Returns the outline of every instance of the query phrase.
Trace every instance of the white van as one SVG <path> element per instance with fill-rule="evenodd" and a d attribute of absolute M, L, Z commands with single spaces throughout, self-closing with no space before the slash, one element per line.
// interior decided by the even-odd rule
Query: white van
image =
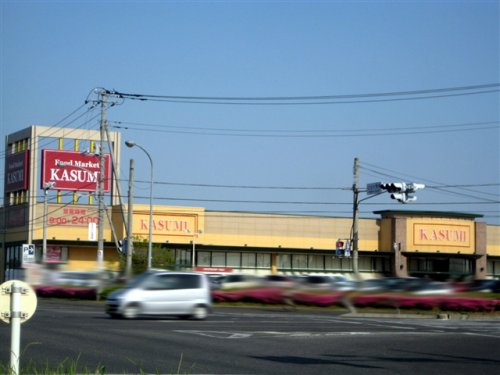
<path fill-rule="evenodd" d="M 113 317 L 121 317 L 132 319 L 142 315 L 173 315 L 181 317 L 188 317 L 199 320 L 206 319 L 212 307 L 210 283 L 206 275 L 198 273 L 161 271 L 149 271 L 135 277 L 122 289 L 112 292 L 108 297 L 106 303 L 106 313 Z"/>

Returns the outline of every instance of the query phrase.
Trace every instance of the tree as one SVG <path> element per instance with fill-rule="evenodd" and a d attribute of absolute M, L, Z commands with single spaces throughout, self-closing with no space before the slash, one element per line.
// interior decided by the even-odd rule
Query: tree
<path fill-rule="evenodd" d="M 146 239 L 139 237 L 134 237 L 133 245 L 132 268 L 132 274 L 138 274 L 147 271 L 147 262 L 148 242 Z M 171 250 L 152 245 L 152 268 L 167 269 L 175 269 L 175 259 L 172 250 Z M 121 257 L 122 269 L 125 269 L 126 257 Z"/>

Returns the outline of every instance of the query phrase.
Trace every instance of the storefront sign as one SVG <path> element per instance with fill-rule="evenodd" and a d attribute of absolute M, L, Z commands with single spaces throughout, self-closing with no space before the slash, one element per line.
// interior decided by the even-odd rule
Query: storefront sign
<path fill-rule="evenodd" d="M 413 238 L 415 246 L 438 246 L 465 247 L 469 248 L 471 245 L 471 235 L 472 227 L 469 225 L 455 225 L 433 224 L 414 223 L 413 230 Z"/>
<path fill-rule="evenodd" d="M 198 215 L 192 215 L 160 214 L 154 214 L 152 224 L 152 231 L 154 235 L 165 235 L 188 236 L 193 236 L 193 233 L 198 233 Z M 141 235 L 147 235 L 149 231 L 149 213 L 141 213 L 143 212 L 134 214 L 134 233 Z"/>
<path fill-rule="evenodd" d="M 9 155 L 6 157 L 5 168 L 5 193 L 28 189 L 29 163 L 29 151 L 28 150 L 18 153 Z"/>
<path fill-rule="evenodd" d="M 99 157 L 94 155 L 86 155 L 79 152 L 72 151 L 50 150 L 43 150 L 42 155 L 42 171 L 41 186 L 43 187 L 46 183 L 55 182 L 54 190 L 86 191 L 95 193 L 98 189 L 100 169 L 100 164 Z M 111 179 L 110 154 L 104 154 L 104 192 L 110 192 Z"/>
<path fill-rule="evenodd" d="M 197 272 L 210 273 L 229 273 L 233 272 L 233 269 L 230 267 L 204 267 L 198 266 L 200 267 L 196 267 L 193 269 Z"/>
<path fill-rule="evenodd" d="M 62 259 L 62 247 L 60 246 L 47 246 L 46 258 L 46 262 L 60 262 Z"/>
<path fill-rule="evenodd" d="M 99 223 L 97 208 L 90 208 L 79 206 L 73 207 L 67 207 L 60 210 L 53 210 L 53 213 L 49 208 L 49 212 L 47 220 L 49 226 L 61 225 L 66 226 L 88 226 L 92 223 Z"/>

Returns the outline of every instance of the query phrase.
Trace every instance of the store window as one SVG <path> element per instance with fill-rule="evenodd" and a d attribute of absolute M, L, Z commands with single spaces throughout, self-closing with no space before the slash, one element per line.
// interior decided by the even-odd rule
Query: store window
<path fill-rule="evenodd" d="M 261 268 L 270 269 L 271 267 L 271 254 L 264 254 L 256 253 L 257 257 L 256 268 Z"/>
<path fill-rule="evenodd" d="M 277 265 L 279 269 L 287 270 L 291 269 L 291 255 L 289 254 L 279 254 L 277 258 Z"/>
<path fill-rule="evenodd" d="M 500 260 L 488 260 L 487 263 L 487 273 L 489 276 L 493 276 L 497 277 L 500 276 Z"/>
<path fill-rule="evenodd" d="M 197 261 L 199 266 L 211 266 L 211 252 L 199 251 L 197 253 Z"/>
<path fill-rule="evenodd" d="M 175 252 L 175 261 L 176 265 L 183 267 L 184 266 L 190 266 L 191 264 L 191 260 L 192 252 L 189 250 L 180 249 L 176 249 Z M 199 258 L 199 253 L 198 256 Z"/>
<path fill-rule="evenodd" d="M 341 270 L 345 272 L 347 272 L 352 271 L 353 267 L 352 263 L 352 259 L 350 257 L 346 257 L 344 258 L 340 258 L 341 266 Z M 361 257 L 360 259 L 362 259 Z"/>
<path fill-rule="evenodd" d="M 242 260 L 241 265 L 242 263 L 242 268 L 255 268 L 256 266 L 256 254 L 254 253 L 242 253 Z"/>
<path fill-rule="evenodd" d="M 311 270 L 324 270 L 325 266 L 324 264 L 324 260 L 325 256 L 321 255 L 308 255 L 308 268 Z"/>
<path fill-rule="evenodd" d="M 227 255 L 227 262 L 226 266 L 230 267 L 234 267 L 239 268 L 241 267 L 240 262 L 241 264 L 241 253 L 237 252 L 239 253 L 228 252 Z"/>
<path fill-rule="evenodd" d="M 307 255 L 299 255 L 296 254 L 292 255 L 292 268 L 296 270 L 305 269 L 307 269 Z"/>
<path fill-rule="evenodd" d="M 212 262 L 211 266 L 215 266 L 224 267 L 226 266 L 226 253 L 222 252 L 213 252 L 212 255 Z"/>
<path fill-rule="evenodd" d="M 372 258 L 370 257 L 361 257 L 358 259 L 358 263 L 359 271 L 364 272 L 371 272 L 373 271 L 372 262 Z"/>
<path fill-rule="evenodd" d="M 342 269 L 341 264 L 341 258 L 332 256 L 326 256 L 325 260 L 325 264 L 326 270 L 331 271 L 339 271 Z"/>

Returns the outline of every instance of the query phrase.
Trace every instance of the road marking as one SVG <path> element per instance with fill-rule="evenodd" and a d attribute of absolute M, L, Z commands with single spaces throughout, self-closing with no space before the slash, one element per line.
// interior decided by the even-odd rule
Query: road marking
<path fill-rule="evenodd" d="M 260 337 L 305 338 L 331 337 L 334 336 L 365 336 L 372 335 L 370 336 L 385 335 L 383 336 L 392 335 L 436 335 L 436 332 L 368 332 L 364 331 L 360 332 L 323 332 L 319 333 L 313 332 L 287 332 L 265 331 L 239 332 L 217 331 L 187 330 L 174 330 L 174 332 L 185 334 L 190 334 L 211 337 L 221 339 L 247 339 L 253 337 Z"/>

